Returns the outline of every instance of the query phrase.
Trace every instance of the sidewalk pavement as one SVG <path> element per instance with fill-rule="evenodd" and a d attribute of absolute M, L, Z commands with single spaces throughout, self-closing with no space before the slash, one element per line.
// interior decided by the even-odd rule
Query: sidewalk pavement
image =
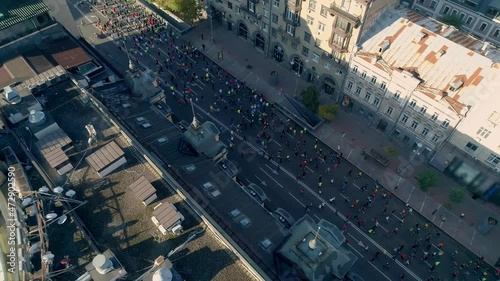
<path fill-rule="evenodd" d="M 385 135 L 369 127 L 366 120 L 361 119 L 341 109 L 338 115 L 333 122 L 326 123 L 312 133 L 319 139 L 332 148 L 340 147 L 344 157 L 366 174 L 375 179 L 409 205 L 464 246 L 479 256 L 483 256 L 490 265 L 494 265 L 499 257 L 500 247 L 500 227 L 496 226 L 488 234 L 484 236 L 478 232 L 477 228 L 485 218 L 490 216 L 498 218 L 499 211 L 480 200 L 475 200 L 466 194 L 463 203 L 452 205 L 448 203 L 449 192 L 459 186 L 445 175 L 440 175 L 438 184 L 425 194 L 417 186 L 416 176 L 421 172 L 429 169 L 434 170 L 431 166 L 416 157 L 411 158 L 409 150 L 392 141 Z M 228 31 L 219 24 L 214 25 L 214 33 L 215 43 L 209 41 L 210 28 L 208 22 L 204 22 L 183 37 L 201 50 L 205 43 L 205 54 L 249 86 L 264 94 L 268 100 L 274 102 L 282 98 L 285 93 L 293 97 L 308 85 L 304 80 L 298 78 L 290 71 L 270 58 L 265 58 L 262 52 L 253 47 L 250 43 Z M 396 148 L 399 153 L 398 157 L 391 159 L 391 163 L 387 168 L 369 160 L 363 158 L 362 151 L 368 151 L 372 148 L 381 151 L 388 145 Z M 277 86 L 270 85 L 270 71 L 278 71 L 279 81 Z M 333 96 L 324 95 L 320 98 L 321 102 L 334 103 Z M 218 53 L 223 49 L 223 59 L 218 60 Z M 404 177 L 394 171 L 405 171 Z M 462 220 L 459 216 L 462 212 L 466 215 Z M 204 34 L 205 41 L 200 37 Z"/>

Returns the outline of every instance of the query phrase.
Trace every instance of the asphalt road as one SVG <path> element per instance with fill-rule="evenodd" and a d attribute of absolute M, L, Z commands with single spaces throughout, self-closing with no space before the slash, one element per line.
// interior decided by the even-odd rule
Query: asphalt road
<path fill-rule="evenodd" d="M 231 134 L 228 126 L 235 122 L 239 123 L 243 116 L 234 110 L 224 109 L 228 98 L 214 106 L 215 96 L 221 88 L 225 93 L 228 88 L 225 84 L 230 78 L 220 78 L 210 62 L 208 66 L 215 83 L 213 87 L 205 81 L 199 79 L 189 86 L 192 91 L 191 97 L 195 103 L 197 118 L 202 122 L 209 120 L 224 128 L 220 139 L 229 145 L 232 136 L 234 146 L 228 156 L 242 171 L 238 178 L 243 184 L 256 183 L 265 191 L 273 206 L 286 209 L 296 220 L 307 212 L 316 219 L 325 219 L 346 230 L 344 234 L 348 240 L 348 246 L 359 258 L 353 271 L 368 280 L 399 280 L 404 273 L 404 280 L 425 280 L 431 277 L 443 280 L 480 280 L 485 265 L 474 271 L 477 258 L 464 248 L 420 216 L 417 210 L 410 211 L 400 200 L 390 196 L 383 187 L 379 187 L 372 200 L 371 206 L 360 212 L 360 206 L 366 202 L 377 186 L 374 180 L 364 175 L 358 176 L 358 170 L 342 158 L 338 167 L 334 168 L 335 160 L 328 156 L 325 162 L 321 159 L 310 161 L 321 148 L 324 156 L 332 150 L 319 142 L 315 150 L 315 139 L 306 132 L 301 138 L 300 145 L 298 139 L 301 129 L 297 128 L 296 135 L 286 130 L 289 126 L 283 127 L 278 120 L 287 120 L 277 111 L 275 118 L 275 129 L 269 129 L 267 133 L 273 136 L 270 142 L 265 143 L 267 155 L 271 155 L 272 161 L 257 154 L 265 148 L 255 139 L 259 132 L 257 124 L 239 133 Z M 87 21 L 100 17 L 104 22 L 104 17 L 98 13 L 91 12 L 87 6 L 77 8 L 70 4 L 73 13 L 77 16 L 81 12 L 85 14 L 87 23 L 81 26 L 81 34 L 118 69 L 125 71 L 128 64 L 127 55 L 116 48 L 119 44 L 112 43 L 110 38 L 98 39 L 94 36 L 95 27 Z M 168 97 L 167 102 L 171 107 L 177 119 L 192 121 L 191 107 L 187 104 L 178 105 L 178 99 L 182 97 L 178 91 L 175 98 L 170 96 L 169 84 L 165 89 Z M 154 67 L 158 50 L 160 54 L 159 61 L 164 61 L 168 52 L 176 52 L 165 44 L 159 44 L 153 52 L 147 53 L 143 50 L 143 55 L 138 57 L 142 67 Z M 172 75 L 179 88 L 188 80 L 175 71 L 183 59 L 178 59 L 162 78 L 167 85 Z M 187 64 L 194 62 L 194 67 L 191 71 L 196 72 L 200 78 L 205 76 L 208 58 L 185 59 Z M 239 94 L 240 102 L 235 105 L 245 110 L 251 105 L 245 94 Z M 487 280 L 494 280 L 492 268 L 485 268 L 489 271 Z M 418 241 L 415 257 L 411 258 L 412 248 Z M 220 109 L 218 113 L 210 111 L 210 105 Z M 306 170 L 306 174 L 298 181 L 296 176 Z M 424 251 L 429 253 L 428 260 L 422 260 Z M 305 168 L 298 165 L 305 160 L 309 162 Z M 63 24 L 77 24 L 83 19 L 75 17 L 76 22 Z M 297 145 L 299 149 L 298 158 L 293 154 Z M 429 271 L 436 262 L 440 262 L 433 272 Z M 347 181 L 345 190 L 340 192 L 346 177 Z M 473 263 L 461 270 L 460 265 L 469 263 Z M 377 251 L 382 253 L 376 259 L 372 260 Z M 280 140 L 280 134 L 284 128 L 286 132 Z M 455 278 L 452 274 L 457 271 L 461 273 Z M 321 176 L 322 188 L 317 187 Z M 357 216 L 364 223 L 359 226 Z M 307 152 L 307 157 L 300 157 L 303 152 Z M 367 191 L 360 189 L 366 183 Z M 255 150 L 255 155 L 250 155 L 250 150 Z M 406 258 L 402 260 L 401 254 L 407 254 Z M 360 200 L 357 206 L 353 206 L 356 200 Z M 311 203 L 310 211 L 305 209 Z M 324 202 L 324 208 L 318 208 Z M 281 164 L 278 155 L 283 159 Z M 244 136 L 248 142 L 242 141 Z M 414 232 L 420 228 L 419 234 Z M 290 161 L 285 160 L 290 155 Z M 388 268 L 383 267 L 387 262 Z M 349 178 L 348 171 L 352 171 Z M 393 232 L 397 228 L 397 235 Z M 270 106 L 267 110 L 270 115 Z"/>

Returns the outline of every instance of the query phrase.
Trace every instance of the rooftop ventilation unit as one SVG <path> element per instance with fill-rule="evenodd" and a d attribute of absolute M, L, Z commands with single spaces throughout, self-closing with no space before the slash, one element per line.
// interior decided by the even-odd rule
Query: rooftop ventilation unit
<path fill-rule="evenodd" d="M 380 44 L 379 53 L 382 53 L 388 49 L 390 45 L 390 42 L 388 40 L 384 40 L 386 41 L 383 41 L 381 45 Z"/>
<path fill-rule="evenodd" d="M 13 89 L 9 86 L 8 86 L 4 88 L 5 98 L 9 104 L 16 104 L 20 103 L 22 99 L 17 91 L 18 90 Z"/>
<path fill-rule="evenodd" d="M 113 270 L 114 268 L 112 262 L 103 255 L 101 254 L 100 254 L 93 258 L 92 264 L 98 273 L 102 274 L 103 275 Z"/>
<path fill-rule="evenodd" d="M 46 120 L 45 114 L 41 111 L 32 110 L 31 109 L 30 114 L 28 119 L 31 124 L 38 125 L 42 125 Z"/>
<path fill-rule="evenodd" d="M 153 281 L 171 281 L 173 278 L 172 272 L 169 269 L 165 268 L 159 268 L 154 274 L 152 278 Z"/>

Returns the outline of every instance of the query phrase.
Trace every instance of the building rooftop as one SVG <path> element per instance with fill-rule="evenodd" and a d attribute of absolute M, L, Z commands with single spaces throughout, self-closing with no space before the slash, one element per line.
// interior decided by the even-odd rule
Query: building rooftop
<path fill-rule="evenodd" d="M 300 269 L 307 279 L 312 281 L 319 280 L 335 280 L 334 277 L 341 279 L 348 273 L 358 258 L 343 246 L 345 238 L 338 228 L 326 220 L 320 220 L 317 224 L 310 216 L 306 215 L 297 221 L 290 229 L 291 235 L 277 251 L 278 256 L 292 263 L 294 267 Z"/>
<path fill-rule="evenodd" d="M 154 194 L 156 193 L 156 190 L 148 180 L 143 176 L 140 177 L 140 178 L 130 185 L 129 184 L 129 188 L 141 201 L 145 201 Z"/>
<path fill-rule="evenodd" d="M 112 141 L 106 145 L 102 147 L 98 150 L 85 158 L 87 162 L 95 171 L 99 171 L 103 169 L 116 160 L 123 156 L 124 156 L 124 151 L 120 148 L 116 142 Z"/>
<path fill-rule="evenodd" d="M 52 58 L 61 66 L 66 69 L 70 69 L 78 66 L 93 60 L 88 55 L 81 47 L 71 47 L 67 48 L 69 49 L 61 50 L 52 54 Z"/>
<path fill-rule="evenodd" d="M 456 113 L 461 113 L 465 106 L 473 104 L 482 86 L 489 82 L 500 69 L 500 54 L 495 50 L 490 48 L 482 49 L 485 45 L 473 37 L 466 35 L 452 27 L 446 25 L 428 17 L 424 17 L 408 9 L 390 10 L 384 12 L 376 22 L 362 38 L 360 49 L 356 55 L 375 65 L 382 70 L 390 73 L 395 70 L 402 71 L 407 71 L 422 82 L 419 86 L 420 91 L 431 98 L 445 100 Z"/>
<path fill-rule="evenodd" d="M 22 82 L 33 77 L 37 75 L 37 74 L 31 67 L 26 60 L 21 56 L 12 59 L 5 62 L 0 69 L 0 88 L 10 85 L 17 82 Z"/>
<path fill-rule="evenodd" d="M 489 11 L 491 6 L 497 10 L 500 10 L 500 0 L 470 0 L 466 1 L 460 0 L 450 0 L 464 7 L 481 13 L 487 16 L 490 16 Z"/>
<path fill-rule="evenodd" d="M 2 30 L 19 23 L 32 18 L 49 11 L 49 7 L 41 0 L 20 0 L 10 1 L 0 1 L 0 30 Z"/>

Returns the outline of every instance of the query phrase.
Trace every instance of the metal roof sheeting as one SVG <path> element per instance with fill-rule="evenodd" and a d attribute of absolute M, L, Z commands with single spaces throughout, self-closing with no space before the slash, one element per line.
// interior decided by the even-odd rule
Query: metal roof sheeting
<path fill-rule="evenodd" d="M 113 141 L 112 141 L 92 154 L 86 157 L 85 159 L 94 170 L 98 172 L 102 170 L 108 166 L 116 160 L 122 157 L 124 154 L 123 150 Z"/>
<path fill-rule="evenodd" d="M 140 200 L 144 202 L 154 194 L 156 193 L 156 190 L 147 179 L 143 176 L 129 186 L 129 189 L 134 192 L 134 193 Z"/>
<path fill-rule="evenodd" d="M 41 0 L 12 0 L 10 1 L 1 1 L 0 6 L 0 30 L 2 30 L 27 20 L 49 11 L 51 9 Z"/>

